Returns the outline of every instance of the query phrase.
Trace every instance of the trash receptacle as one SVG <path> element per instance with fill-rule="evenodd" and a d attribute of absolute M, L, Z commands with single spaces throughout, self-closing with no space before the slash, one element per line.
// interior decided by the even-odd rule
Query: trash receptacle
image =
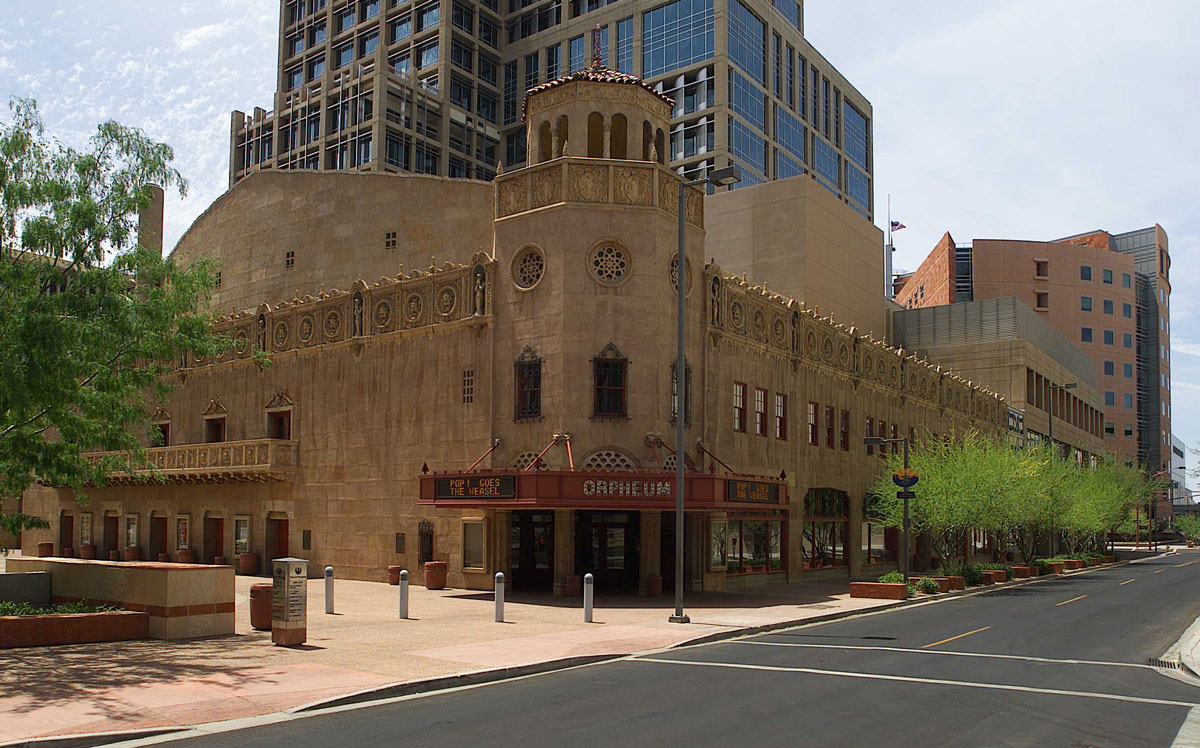
<path fill-rule="evenodd" d="M 443 561 L 430 561 L 425 563 L 424 568 L 424 580 L 426 588 L 432 590 L 439 590 L 446 587 L 448 563 Z"/>
<path fill-rule="evenodd" d="M 265 583 L 250 585 L 250 616 L 252 628 L 261 631 L 269 631 L 272 627 L 273 584 Z"/>
<path fill-rule="evenodd" d="M 387 580 L 390 585 L 399 585 L 400 579 L 400 573 L 403 567 L 399 565 L 389 565 L 387 568 Z"/>

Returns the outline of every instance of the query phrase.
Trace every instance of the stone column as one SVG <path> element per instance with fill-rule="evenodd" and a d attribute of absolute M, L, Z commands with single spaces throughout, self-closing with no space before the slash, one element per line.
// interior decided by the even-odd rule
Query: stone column
<path fill-rule="evenodd" d="M 574 574 L 575 548 L 575 522 L 574 511 L 570 510 L 557 509 L 553 512 L 555 517 L 554 534 L 553 584 L 553 594 L 561 596 L 566 594 L 566 580 L 567 576 Z"/>
<path fill-rule="evenodd" d="M 662 571 L 661 564 L 661 511 L 642 511 L 640 515 L 639 588 L 639 595 L 648 595 L 648 577 L 655 576 L 660 577 L 660 592 Z"/>
<path fill-rule="evenodd" d="M 561 130 L 556 124 L 552 131 L 552 145 L 550 157 L 552 159 L 561 156 L 562 136 Z"/>
<path fill-rule="evenodd" d="M 606 119 L 603 124 L 603 157 L 607 159 L 611 158 L 611 130 L 612 126 L 611 119 Z"/>

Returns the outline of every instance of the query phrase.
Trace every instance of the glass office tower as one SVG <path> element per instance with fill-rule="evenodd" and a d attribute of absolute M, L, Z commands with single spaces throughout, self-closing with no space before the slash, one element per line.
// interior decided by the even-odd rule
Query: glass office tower
<path fill-rule="evenodd" d="M 230 184 L 258 168 L 350 169 L 379 172 L 423 173 L 491 180 L 499 162 L 510 168 L 526 162 L 521 109 L 524 90 L 592 64 L 594 30 L 598 30 L 602 62 L 613 69 L 638 75 L 677 102 L 671 124 L 670 163 L 686 176 L 697 176 L 733 162 L 743 170 L 742 187 L 805 173 L 868 219 L 873 219 L 872 106 L 803 37 L 803 0 L 612 0 L 354 0 L 282 0 L 277 94 L 273 112 L 233 113 Z"/>

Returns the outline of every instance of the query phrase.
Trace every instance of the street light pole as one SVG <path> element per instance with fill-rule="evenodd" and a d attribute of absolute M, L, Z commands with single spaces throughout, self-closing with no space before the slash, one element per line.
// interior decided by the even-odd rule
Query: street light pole
<path fill-rule="evenodd" d="M 675 281 L 677 289 L 677 318 L 676 332 L 677 352 L 675 372 L 676 407 L 676 437 L 675 441 L 676 461 L 675 560 L 675 610 L 668 620 L 675 623 L 690 623 L 690 618 L 683 612 L 684 557 L 685 420 L 686 408 L 685 305 L 687 278 L 686 268 L 685 233 L 686 195 L 688 188 L 710 183 L 716 186 L 727 186 L 740 181 L 740 176 L 736 167 L 728 166 L 714 171 L 701 179 L 679 183 L 677 209 L 677 247 Z"/>
<path fill-rule="evenodd" d="M 905 488 L 899 492 L 903 503 L 903 517 L 901 543 L 901 566 L 906 584 L 911 574 L 910 531 L 910 511 L 909 500 L 910 488 Z M 879 446 L 881 450 L 886 443 L 902 443 L 903 449 L 903 466 L 906 474 L 910 471 L 909 441 L 907 437 L 892 438 L 874 437 L 864 437 L 864 446 Z"/>

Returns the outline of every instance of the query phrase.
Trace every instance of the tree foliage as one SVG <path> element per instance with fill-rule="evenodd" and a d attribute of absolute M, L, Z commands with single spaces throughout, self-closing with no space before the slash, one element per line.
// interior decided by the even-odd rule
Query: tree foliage
<path fill-rule="evenodd" d="M 1147 500 L 1154 487 L 1143 471 L 1106 459 L 1094 465 L 1079 465 L 1056 457 L 1047 445 L 1017 449 L 1002 439 L 971 433 L 955 439 L 923 439 L 910 447 L 910 466 L 921 476 L 910 504 L 910 519 L 913 532 L 926 534 L 944 564 L 961 558 L 970 530 L 988 531 L 1000 545 L 1014 544 L 1026 559 L 1034 558 L 1043 541 L 1053 535 L 1060 535 L 1073 553 L 1096 545 L 1101 534 L 1112 531 L 1128 517 L 1132 507 Z M 880 498 L 874 509 L 889 526 L 902 527 L 903 506 L 891 481 L 891 473 L 903 466 L 899 454 L 888 457 L 888 468 L 870 490 Z"/>
<path fill-rule="evenodd" d="M 149 404 L 170 389 L 164 376 L 186 351 L 213 356 L 226 342 L 214 335 L 206 300 L 212 287 L 212 267 L 202 262 L 183 269 L 156 250 L 139 246 L 134 235 L 138 213 L 151 202 L 150 184 L 185 193 L 185 181 L 170 164 L 173 149 L 114 121 L 101 124 L 82 152 L 47 138 L 35 101 L 14 99 L 10 104 L 11 119 L 0 126 L 0 500 L 14 498 L 35 482 L 72 488 L 81 496 L 87 485 L 103 485 L 109 474 L 146 465 L 140 436 L 149 433 Z M 37 517 L 0 513 L 0 524 L 10 531 L 46 524 Z M 129 451 L 132 456 L 89 461 L 83 450 Z"/>

